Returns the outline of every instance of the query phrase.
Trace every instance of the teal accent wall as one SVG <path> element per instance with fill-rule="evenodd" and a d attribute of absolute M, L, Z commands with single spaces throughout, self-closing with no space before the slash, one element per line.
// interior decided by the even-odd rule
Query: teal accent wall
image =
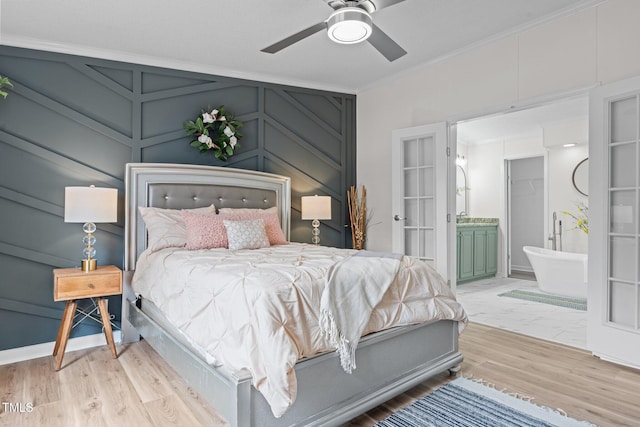
<path fill-rule="evenodd" d="M 350 247 L 350 236 L 344 225 L 348 223 L 346 192 L 355 182 L 355 96 L 211 75 L 61 54 L 0 46 L 0 75 L 8 76 L 15 85 L 6 100 L 0 99 L 0 281 L 0 350 L 55 340 L 64 302 L 54 303 L 52 296 L 52 268 L 79 266 L 82 247 L 82 225 L 63 223 L 64 186 L 91 185 L 118 188 L 120 200 L 118 224 L 97 224 L 97 262 L 123 267 L 124 171 L 126 162 L 160 162 L 217 165 L 275 173 L 292 177 L 292 241 L 310 241 L 311 222 L 300 220 L 300 196 L 316 194 L 332 196 L 333 220 L 321 222 L 322 244 L 340 247 Z M 222 105 L 244 123 L 240 148 L 226 164 L 189 146 L 191 139 L 183 132 L 182 121 L 196 117 L 202 107 Z M 72 337 L 101 332 L 99 326 L 86 321 L 72 331 Z M 119 317 L 120 303 L 119 298 L 110 298 L 110 311 Z"/>

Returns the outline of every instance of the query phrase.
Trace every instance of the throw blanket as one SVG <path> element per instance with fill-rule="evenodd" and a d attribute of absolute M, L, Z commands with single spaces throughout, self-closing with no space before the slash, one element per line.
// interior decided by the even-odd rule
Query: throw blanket
<path fill-rule="evenodd" d="M 380 302 L 394 280 L 399 268 L 402 255 L 396 254 L 360 251 L 336 264 L 329 270 L 327 282 L 321 298 L 321 305 L 320 330 L 329 340 L 339 354 L 342 368 L 349 374 L 356 368 L 355 353 L 359 340 L 370 319 L 372 311 Z"/>

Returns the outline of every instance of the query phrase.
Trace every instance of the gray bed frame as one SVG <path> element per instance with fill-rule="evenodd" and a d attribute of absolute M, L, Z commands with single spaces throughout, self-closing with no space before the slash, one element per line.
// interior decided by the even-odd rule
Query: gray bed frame
<path fill-rule="evenodd" d="M 274 418 L 265 399 L 252 385 L 250 376 L 247 371 L 232 372 L 224 368 L 211 366 L 142 299 L 137 299 L 130 285 L 137 259 L 146 246 L 147 234 L 137 206 L 150 206 L 179 209 L 207 206 L 260 208 L 277 207 L 283 230 L 288 239 L 290 226 L 290 178 L 266 173 L 228 168 L 190 165 L 140 163 L 127 165 L 125 179 L 126 199 L 124 300 L 122 318 L 123 342 L 134 342 L 142 337 L 233 427 L 276 426 L 330 426 L 342 424 L 433 376 L 448 370 L 454 372 L 458 370 L 463 357 L 458 350 L 458 323 L 447 320 L 390 329 L 363 337 L 356 353 L 357 369 L 350 375 L 343 372 L 338 355 L 332 352 L 300 360 L 295 367 L 298 384 L 297 400 L 281 418 Z"/>

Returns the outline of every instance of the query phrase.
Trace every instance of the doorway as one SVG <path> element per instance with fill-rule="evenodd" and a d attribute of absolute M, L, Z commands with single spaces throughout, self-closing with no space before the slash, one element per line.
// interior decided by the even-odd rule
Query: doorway
<path fill-rule="evenodd" d="M 572 179 L 573 171 L 588 155 L 589 117 L 588 98 L 582 95 L 516 111 L 507 111 L 455 123 L 457 138 L 452 139 L 453 151 L 463 164 L 465 183 L 455 183 L 456 194 L 464 188 L 467 221 L 481 222 L 486 219 L 498 220 L 498 271 L 496 277 L 462 283 L 456 288 L 457 296 L 465 307 L 471 321 L 581 348 L 586 348 L 586 312 L 533 301 L 540 292 L 528 260 L 522 249 L 525 245 L 551 249 L 551 243 L 547 239 L 552 232 L 552 216 L 555 211 L 559 221 L 563 220 L 563 251 L 587 253 L 588 236 L 576 228 L 571 216 L 581 204 L 588 205 L 588 197 L 576 189 Z M 529 299 L 519 299 L 512 294 L 528 294 Z"/>
<path fill-rule="evenodd" d="M 545 247 L 544 237 L 544 191 L 545 187 L 544 170 L 544 156 L 507 160 L 505 165 L 507 186 L 507 223 L 505 228 L 507 235 L 507 276 L 535 280 L 532 267 L 522 248 L 527 245 L 541 248 Z"/>

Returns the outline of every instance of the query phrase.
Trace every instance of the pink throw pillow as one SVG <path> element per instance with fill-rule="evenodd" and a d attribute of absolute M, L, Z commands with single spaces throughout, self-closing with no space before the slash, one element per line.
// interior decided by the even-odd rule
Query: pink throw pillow
<path fill-rule="evenodd" d="M 224 219 L 232 219 L 225 215 L 204 215 L 193 213 L 186 211 L 182 211 L 182 215 L 186 228 L 186 249 L 191 250 L 217 248 L 228 248 L 228 239 L 226 229 L 223 222 Z"/>
<path fill-rule="evenodd" d="M 245 220 L 264 219 L 265 229 L 270 245 L 279 245 L 288 244 L 288 242 L 285 238 L 280 223 L 280 221 L 276 213 L 264 212 L 243 212 L 240 210 L 228 213 L 227 212 L 219 214 L 218 216 L 224 215 L 226 219 L 239 220 Z"/>

